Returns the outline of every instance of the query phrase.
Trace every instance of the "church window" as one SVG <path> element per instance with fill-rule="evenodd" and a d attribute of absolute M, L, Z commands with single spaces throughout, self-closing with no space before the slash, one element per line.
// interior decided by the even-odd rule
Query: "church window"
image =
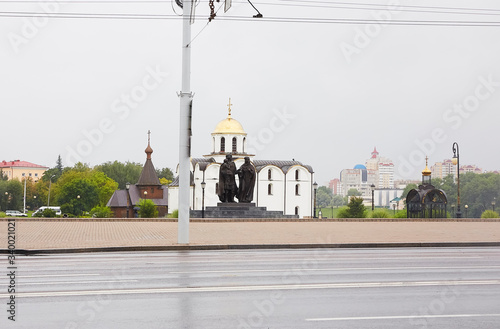
<path fill-rule="evenodd" d="M 272 184 L 268 184 L 268 195 L 272 195 Z"/>
<path fill-rule="evenodd" d="M 219 183 L 216 183 L 215 186 L 215 194 L 218 194 L 219 187 Z"/>
<path fill-rule="evenodd" d="M 295 172 L 295 180 L 299 180 L 299 171 L 298 168 Z"/>
<path fill-rule="evenodd" d="M 299 208 L 297 205 L 295 208 L 295 215 L 299 215 Z"/>
<path fill-rule="evenodd" d="M 245 147 L 246 139 L 244 136 L 243 141 L 243 146 L 242 151 L 244 154 L 245 150 Z"/>
<path fill-rule="evenodd" d="M 300 184 L 296 184 L 295 187 L 295 195 L 298 196 L 300 195 Z"/>
<path fill-rule="evenodd" d="M 225 152 L 225 139 L 223 136 L 220 141 L 220 150 L 221 152 Z"/>
<path fill-rule="evenodd" d="M 233 153 L 237 153 L 237 141 L 236 137 L 233 137 L 232 142 L 232 151 Z"/>
<path fill-rule="evenodd" d="M 268 171 L 268 180 L 272 180 L 272 171 L 270 168 Z"/>

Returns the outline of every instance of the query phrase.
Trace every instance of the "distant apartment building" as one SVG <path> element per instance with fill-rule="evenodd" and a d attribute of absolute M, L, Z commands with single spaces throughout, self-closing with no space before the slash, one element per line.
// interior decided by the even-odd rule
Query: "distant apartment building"
<path fill-rule="evenodd" d="M 340 178 L 342 194 L 345 197 L 350 189 L 355 189 L 360 192 L 364 198 L 371 198 L 371 186 L 372 184 L 376 186 L 377 180 L 377 174 L 375 170 L 367 169 L 364 165 L 358 164 L 352 169 L 345 169 L 341 171 Z"/>
<path fill-rule="evenodd" d="M 431 167 L 432 177 L 434 178 L 438 178 L 442 179 L 448 175 L 452 175 L 456 180 L 457 172 L 457 167 L 453 164 L 451 159 L 446 159 L 442 162 L 437 162 Z M 471 172 L 479 174 L 483 173 L 483 170 L 475 165 L 461 165 L 460 168 L 460 174 L 464 173 Z"/>
<path fill-rule="evenodd" d="M 432 177 L 434 178 L 438 178 L 442 179 L 447 176 L 451 174 L 455 178 L 456 178 L 457 172 L 456 165 L 454 165 L 451 159 L 446 159 L 442 162 L 437 162 L 432 166 L 431 167 Z"/>
<path fill-rule="evenodd" d="M 332 191 L 333 196 L 334 195 L 338 195 L 342 194 L 342 189 L 340 179 L 336 178 L 329 182 L 329 187 Z"/>
<path fill-rule="evenodd" d="M 460 174 L 464 173 L 471 172 L 478 174 L 484 173 L 482 172 L 484 171 L 480 168 L 474 165 L 465 165 L 460 167 Z"/>
<path fill-rule="evenodd" d="M 380 157 L 378 152 L 375 147 L 373 152 L 371 154 L 371 158 L 366 161 L 366 168 L 369 170 L 374 170 L 376 173 L 376 182 L 375 184 L 376 188 L 385 189 L 390 189 L 394 188 L 394 174 L 395 170 L 393 161 L 390 159 L 384 157 Z"/>
<path fill-rule="evenodd" d="M 2 171 L 3 175 L 7 176 L 8 180 L 17 179 L 21 180 L 25 177 L 31 177 L 35 183 L 37 181 L 41 178 L 45 171 L 50 168 L 25 161 L 18 160 L 10 161 L 5 161 L 0 162 L 0 170 Z"/>

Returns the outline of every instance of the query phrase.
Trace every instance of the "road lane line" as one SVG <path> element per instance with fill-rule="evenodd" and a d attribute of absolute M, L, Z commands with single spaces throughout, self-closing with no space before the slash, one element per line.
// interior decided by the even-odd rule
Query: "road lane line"
<path fill-rule="evenodd" d="M 445 315 L 418 315 L 396 316 L 382 316 L 360 317 L 349 317 L 327 318 L 314 318 L 304 319 L 307 321 L 347 321 L 370 320 L 374 320 L 397 319 L 407 319 L 430 318 L 454 318 L 477 317 L 500 317 L 500 314 L 449 314 Z"/>
<path fill-rule="evenodd" d="M 67 274 L 49 275 L 25 275 L 17 276 L 15 277 L 22 278 L 33 278 L 52 277 L 68 277 L 87 276 L 99 276 L 102 274 L 94 273 L 88 273 L 84 274 Z"/>
<path fill-rule="evenodd" d="M 496 269 L 500 268 L 500 266 L 479 266 L 459 267 L 455 267 L 450 267 L 390 267 L 368 268 L 338 268 L 316 269 L 307 269 L 297 268 L 283 269 L 269 270 L 265 269 L 245 270 L 226 270 L 228 271 L 220 270 L 194 271 L 172 271 L 168 274 L 192 274 L 215 273 L 237 273 L 260 272 L 269 272 L 298 271 L 340 271 L 363 270 L 409 270 L 422 269 L 422 270 L 437 269 Z"/>
<path fill-rule="evenodd" d="M 47 297 L 70 296 L 110 295 L 136 294 L 179 293 L 210 292 L 256 291 L 283 290 L 331 289 L 356 288 L 404 287 L 438 286 L 469 285 L 500 285 L 500 280 L 484 280 L 480 281 L 437 281 L 397 282 L 378 282 L 356 283 L 313 284 L 294 284 L 288 285 L 284 284 L 278 285 L 254 286 L 229 286 L 195 287 L 163 288 L 116 289 L 114 290 L 91 290 L 41 292 L 21 292 L 16 294 L 16 298 L 31 297 Z M 0 298 L 9 298 L 8 294 L 0 294 Z"/>
<path fill-rule="evenodd" d="M 128 282 L 139 282 L 139 280 L 131 279 L 128 279 L 124 280 L 107 280 L 99 281 L 101 280 L 93 281 L 70 281 L 42 282 L 29 282 L 31 283 L 26 282 L 19 284 L 24 286 L 27 285 L 43 285 L 64 284 L 80 284 L 101 283 L 114 283 L 121 282 L 119 283 Z"/>

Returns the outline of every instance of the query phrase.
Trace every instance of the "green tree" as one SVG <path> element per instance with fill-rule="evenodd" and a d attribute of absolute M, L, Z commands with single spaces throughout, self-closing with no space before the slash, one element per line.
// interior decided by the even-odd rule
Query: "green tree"
<path fill-rule="evenodd" d="M 331 189 L 330 189 L 325 186 L 319 186 L 317 190 L 316 195 L 316 199 L 317 207 L 327 207 L 331 205 L 332 201 L 332 197 L 333 197 Z"/>
<path fill-rule="evenodd" d="M 62 162 L 61 156 L 59 155 L 56 161 L 56 166 L 45 171 L 42 177 L 43 182 L 44 181 L 48 181 L 52 180 L 53 183 L 58 181 L 58 180 L 61 176 L 63 173 L 65 168 L 63 167 Z"/>
<path fill-rule="evenodd" d="M 362 194 L 363 193 L 354 188 L 352 188 L 348 190 L 347 195 L 348 197 L 353 196 L 361 196 Z"/>
<path fill-rule="evenodd" d="M 345 198 L 340 195 L 334 195 L 332 198 L 332 203 L 331 205 L 336 207 L 343 206 L 345 203 Z"/>
<path fill-rule="evenodd" d="M 23 205 L 23 196 L 24 194 L 23 189 L 23 185 L 18 179 L 14 179 L 8 181 L 0 180 L 0 206 L 2 211 L 9 210 L 17 210 L 22 211 Z"/>
<path fill-rule="evenodd" d="M 417 184 L 411 183 L 409 184 L 407 184 L 400 197 L 401 199 L 405 201 L 408 194 L 412 189 L 416 189 L 418 188 Z"/>
<path fill-rule="evenodd" d="M 499 213 L 495 211 L 491 210 L 487 210 L 482 213 L 481 218 L 485 219 L 494 218 L 499 218 Z"/>
<path fill-rule="evenodd" d="M 112 179 L 118 183 L 118 189 L 126 189 L 126 183 L 134 184 L 138 182 L 143 166 L 138 163 L 129 162 L 123 163 L 116 161 L 112 162 L 107 162 L 103 164 L 94 167 L 95 170 L 102 172 Z"/>
<path fill-rule="evenodd" d="M 92 208 L 90 212 L 91 217 L 98 218 L 110 218 L 112 213 L 110 208 L 106 206 L 97 206 L 93 208 Z"/>
<path fill-rule="evenodd" d="M 158 217 L 158 211 L 156 206 L 152 200 L 148 199 L 141 199 L 138 204 L 139 209 L 138 213 L 140 218 L 154 218 Z"/>
<path fill-rule="evenodd" d="M 168 168 L 164 168 L 160 169 L 156 169 L 156 172 L 159 179 L 164 178 L 170 181 L 173 181 L 174 177 L 173 172 Z"/>
<path fill-rule="evenodd" d="M 57 201 L 61 206 L 61 211 L 64 213 L 80 216 L 84 214 L 84 212 L 89 211 L 96 206 L 99 205 L 99 193 L 97 185 L 88 178 L 76 178 L 66 183 L 59 188 L 57 196 Z"/>
<path fill-rule="evenodd" d="M 2 169 L 0 167 L 0 180 L 6 181 L 8 180 L 8 176 L 4 173 Z"/>
<path fill-rule="evenodd" d="M 351 197 L 349 202 L 346 208 L 341 208 L 338 213 L 338 217 L 341 218 L 365 218 L 367 214 L 367 212 L 366 208 L 363 203 L 363 199 L 359 197 Z"/>

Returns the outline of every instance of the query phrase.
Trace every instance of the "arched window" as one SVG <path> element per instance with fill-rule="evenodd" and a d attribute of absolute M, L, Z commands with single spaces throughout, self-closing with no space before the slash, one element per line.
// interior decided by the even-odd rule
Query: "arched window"
<path fill-rule="evenodd" d="M 299 208 L 297 205 L 295 208 L 295 215 L 299 215 Z"/>
<path fill-rule="evenodd" d="M 246 137 L 243 138 L 243 144 L 242 151 L 244 154 L 245 151 Z"/>
<path fill-rule="evenodd" d="M 300 195 L 300 184 L 296 184 L 295 187 L 295 195 L 298 196 Z"/>
<path fill-rule="evenodd" d="M 215 193 L 217 196 L 219 188 L 219 183 L 216 183 L 215 186 Z"/>
<path fill-rule="evenodd" d="M 299 180 L 299 171 L 298 168 L 295 172 L 295 180 Z"/>
<path fill-rule="evenodd" d="M 272 180 L 272 171 L 270 168 L 268 171 L 268 180 Z"/>
<path fill-rule="evenodd" d="M 216 151 L 215 149 L 216 145 L 215 147 L 216 140 L 215 142 L 215 137 L 213 137 L 213 151 L 215 154 Z"/>
<path fill-rule="evenodd" d="M 236 137 L 233 137 L 232 142 L 232 153 L 237 153 L 237 141 Z"/>
<path fill-rule="evenodd" d="M 268 195 L 272 195 L 272 184 L 268 184 Z"/>
<path fill-rule="evenodd" d="M 220 150 L 221 152 L 225 152 L 225 139 L 223 136 L 220 141 Z"/>

